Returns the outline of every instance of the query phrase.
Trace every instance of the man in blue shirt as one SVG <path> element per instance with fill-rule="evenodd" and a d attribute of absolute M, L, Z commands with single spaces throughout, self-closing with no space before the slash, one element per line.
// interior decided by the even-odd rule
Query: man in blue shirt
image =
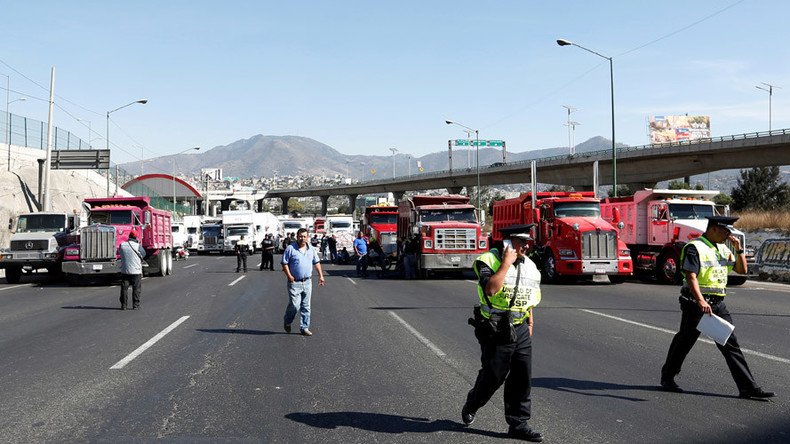
<path fill-rule="evenodd" d="M 356 238 L 353 243 L 353 247 L 357 256 L 356 271 L 358 277 L 367 277 L 367 269 L 368 265 L 367 260 L 367 243 L 362 236 L 362 232 L 358 232 Z"/>
<path fill-rule="evenodd" d="M 291 326 L 298 309 L 300 313 L 300 333 L 305 336 L 313 336 L 309 329 L 310 323 L 310 304 L 312 289 L 311 275 L 313 266 L 319 273 L 319 285 L 323 286 L 325 282 L 320 263 L 317 250 L 309 245 L 307 229 L 301 228 L 297 231 L 296 242 L 288 246 L 283 253 L 281 264 L 288 281 L 287 285 L 289 297 L 289 303 L 286 309 L 284 319 L 284 329 L 287 333 L 291 333 Z"/>

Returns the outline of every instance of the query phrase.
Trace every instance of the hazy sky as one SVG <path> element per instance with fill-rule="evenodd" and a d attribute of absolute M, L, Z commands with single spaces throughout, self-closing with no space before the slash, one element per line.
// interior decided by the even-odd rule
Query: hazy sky
<path fill-rule="evenodd" d="M 773 94 L 773 129 L 790 127 L 790 59 L 788 55 L 790 2 L 777 0 L 623 1 L 370 1 L 165 1 L 6 1 L 0 9 L 3 18 L 0 33 L 0 73 L 11 76 L 11 99 L 28 94 L 29 100 L 12 104 L 10 112 L 46 121 L 50 68 L 56 67 L 56 125 L 87 139 L 90 120 L 95 146 L 104 147 L 105 112 L 138 99 L 149 98 L 148 104 L 130 106 L 111 115 L 112 160 L 119 163 L 175 153 L 199 145 L 203 151 L 256 135 L 297 135 L 313 138 L 347 154 L 390 154 L 389 147 L 418 156 L 446 149 L 448 139 L 466 137 L 461 128 L 444 124 L 446 118 L 480 130 L 481 139 L 505 139 L 511 152 L 568 145 L 565 104 L 575 107 L 576 143 L 597 135 L 611 137 L 609 62 L 574 46 L 559 47 L 554 41 L 563 37 L 614 59 L 617 141 L 632 145 L 647 144 L 646 122 L 649 115 L 677 114 L 710 115 L 713 136 L 768 130 L 768 93 L 755 88 L 761 81 L 780 86 Z M 0 76 L 0 93 L 5 96 L 5 78 Z"/>

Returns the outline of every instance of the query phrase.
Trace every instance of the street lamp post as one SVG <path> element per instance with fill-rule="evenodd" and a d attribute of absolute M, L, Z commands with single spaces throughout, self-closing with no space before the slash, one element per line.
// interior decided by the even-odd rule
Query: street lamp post
<path fill-rule="evenodd" d="M 617 197 L 616 147 L 615 136 L 615 101 L 613 75 L 613 61 L 612 57 L 608 57 L 570 41 L 563 39 L 559 39 L 556 41 L 559 46 L 575 46 L 586 51 L 608 60 L 610 69 L 610 82 L 611 104 L 611 116 L 612 138 L 612 173 L 613 197 Z"/>
<path fill-rule="evenodd" d="M 392 153 L 392 177 L 394 180 L 395 176 L 395 154 L 399 152 L 396 148 L 389 148 L 389 149 Z"/>
<path fill-rule="evenodd" d="M 7 126 L 8 130 L 7 135 L 8 141 L 7 139 L 8 147 L 8 171 L 11 171 L 11 139 L 12 133 L 10 108 L 10 104 L 17 102 L 21 102 L 26 101 L 25 97 L 18 98 L 14 100 L 9 101 L 7 96 L 6 108 Z"/>
<path fill-rule="evenodd" d="M 109 126 L 110 118 L 110 114 L 119 110 L 137 103 L 141 104 L 145 104 L 149 101 L 146 99 L 140 99 L 127 104 L 112 110 L 106 112 L 106 149 L 110 151 Z M 107 175 L 107 194 L 109 197 L 109 185 L 110 181 L 109 176 L 109 169 Z"/>
<path fill-rule="evenodd" d="M 474 131 L 475 135 L 476 153 L 476 162 L 477 184 L 476 188 L 477 196 L 477 208 L 479 216 L 482 215 L 481 205 L 480 198 L 480 185 L 479 150 L 479 131 L 456 122 L 448 120 L 444 121 L 448 125 L 456 125 L 466 129 L 470 131 Z M 482 224 L 482 217 L 478 217 L 478 222 Z"/>
<path fill-rule="evenodd" d="M 772 129 L 772 93 L 774 88 L 780 88 L 780 87 L 763 82 L 760 84 L 765 85 L 764 87 L 757 85 L 756 88 L 764 91 L 768 92 L 769 96 L 769 133 Z"/>
<path fill-rule="evenodd" d="M 174 155 L 173 156 L 172 160 L 173 174 L 172 178 L 173 186 L 173 216 L 176 212 L 176 175 L 175 164 L 176 156 L 188 152 L 192 150 L 200 150 L 200 147 L 194 147 L 182 151 Z"/>

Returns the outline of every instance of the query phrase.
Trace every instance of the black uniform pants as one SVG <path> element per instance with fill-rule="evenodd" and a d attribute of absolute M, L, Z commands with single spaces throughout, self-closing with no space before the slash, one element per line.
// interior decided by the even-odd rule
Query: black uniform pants
<path fill-rule="evenodd" d="M 261 270 L 267 269 L 274 270 L 273 257 L 273 252 L 270 250 L 264 250 L 262 253 L 262 260 L 261 264 L 260 269 Z"/>
<path fill-rule="evenodd" d="M 247 254 L 245 253 L 237 253 L 237 265 L 236 272 L 239 272 L 242 268 L 246 273 L 247 269 Z"/>
<path fill-rule="evenodd" d="M 515 326 L 518 338 L 515 343 L 506 345 L 497 345 L 489 341 L 480 341 L 482 367 L 479 372 L 473 388 L 468 393 L 466 405 L 473 413 L 486 404 L 504 382 L 504 404 L 505 418 L 511 429 L 517 429 L 525 426 L 531 415 L 531 364 L 532 346 L 527 323 Z"/>
<path fill-rule="evenodd" d="M 126 308 L 128 304 L 128 292 L 130 285 L 132 288 L 132 295 L 133 307 L 138 307 L 140 303 L 141 289 L 141 274 L 121 274 L 121 279 L 120 302 L 122 308 Z"/>
<path fill-rule="evenodd" d="M 683 362 L 695 343 L 700 334 L 696 328 L 703 314 L 697 303 L 683 296 L 679 298 L 682 315 L 680 329 L 673 339 L 670 346 L 665 363 L 662 369 L 662 378 L 669 379 L 680 373 Z M 757 387 L 734 333 L 729 338 L 725 345 L 715 344 L 724 357 L 727 365 L 737 386 L 740 391 L 747 391 Z M 732 318 L 723 300 L 716 302 L 710 303 L 713 313 L 732 324 Z"/>

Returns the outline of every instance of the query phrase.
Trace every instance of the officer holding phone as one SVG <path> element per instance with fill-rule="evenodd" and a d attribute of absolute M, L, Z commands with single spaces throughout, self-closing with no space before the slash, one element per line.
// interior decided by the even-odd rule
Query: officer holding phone
<path fill-rule="evenodd" d="M 475 326 L 475 334 L 480 344 L 482 367 L 462 409 L 462 422 L 467 425 L 473 423 L 477 411 L 487 403 L 501 385 L 505 384 L 504 403 L 505 417 L 509 426 L 508 437 L 535 442 L 542 442 L 542 435 L 528 426 L 528 421 L 531 417 L 531 339 L 534 322 L 533 308 L 541 301 L 540 273 L 534 263 L 526 256 L 533 238 L 529 234 L 534 224 L 516 225 L 499 230 L 505 238 L 503 252 L 493 249 L 477 258 L 474 264 L 474 269 L 479 278 L 477 291 L 479 304 L 475 309 L 475 318 L 469 321 Z M 507 329 L 507 334 L 500 334 L 502 329 Z"/>

